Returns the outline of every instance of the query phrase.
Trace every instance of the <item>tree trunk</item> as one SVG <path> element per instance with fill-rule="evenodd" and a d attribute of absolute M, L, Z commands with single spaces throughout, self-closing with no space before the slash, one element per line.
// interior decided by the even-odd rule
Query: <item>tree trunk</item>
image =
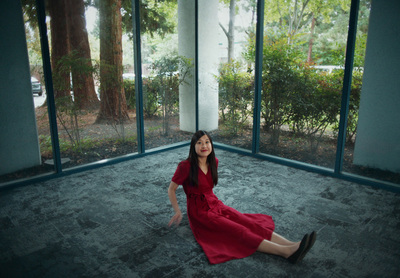
<path fill-rule="evenodd" d="M 99 115 L 98 113 L 97 121 L 104 121 L 121 122 L 129 118 L 128 116 L 126 100 L 123 87 L 122 70 L 122 39 L 121 16 L 120 10 L 121 6 L 121 0 L 100 0 L 99 10 L 100 22 L 100 92 L 101 98 Z"/>
<path fill-rule="evenodd" d="M 98 108 L 99 104 L 99 101 L 96 94 L 93 77 L 93 70 L 89 43 L 85 17 L 85 9 L 83 0 L 66 0 L 66 5 L 69 35 L 69 41 L 70 51 L 73 58 L 73 62 L 71 66 L 72 80 L 74 96 L 74 101 L 78 108 L 83 109 L 89 109 Z"/>
<path fill-rule="evenodd" d="M 61 62 L 62 58 L 68 55 L 69 51 L 68 44 L 68 32 L 66 15 L 65 2 L 64 0 L 50 0 L 48 3 L 48 7 L 51 20 L 50 19 L 51 42 L 51 63 L 53 78 L 54 94 L 55 98 L 70 96 L 70 78 L 69 71 L 64 68 Z"/>
<path fill-rule="evenodd" d="M 227 36 L 228 40 L 228 62 L 231 62 L 232 59 L 234 59 L 234 36 L 235 16 L 235 0 L 230 0 L 229 11 L 229 27 Z"/>
<path fill-rule="evenodd" d="M 312 52 L 314 37 L 313 38 L 314 34 L 315 24 L 316 20 L 313 12 L 312 19 L 311 29 L 309 42 L 308 53 L 307 62 L 310 63 L 312 62 Z"/>

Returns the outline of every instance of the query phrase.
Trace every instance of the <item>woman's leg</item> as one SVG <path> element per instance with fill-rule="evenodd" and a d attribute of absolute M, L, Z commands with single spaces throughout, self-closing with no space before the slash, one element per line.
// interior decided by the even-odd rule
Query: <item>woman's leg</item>
<path fill-rule="evenodd" d="M 289 257 L 295 252 L 299 249 L 300 243 L 293 243 L 293 245 L 284 245 L 273 242 L 274 241 L 263 240 L 260 244 L 257 250 L 257 251 L 270 254 L 281 256 L 285 258 Z M 280 237 L 278 241 L 282 241 Z"/>
<path fill-rule="evenodd" d="M 298 242 L 293 242 L 288 240 L 282 236 L 274 232 L 273 231 L 271 238 L 271 242 L 278 243 L 276 244 L 287 246 L 298 244 L 300 243 Z"/>

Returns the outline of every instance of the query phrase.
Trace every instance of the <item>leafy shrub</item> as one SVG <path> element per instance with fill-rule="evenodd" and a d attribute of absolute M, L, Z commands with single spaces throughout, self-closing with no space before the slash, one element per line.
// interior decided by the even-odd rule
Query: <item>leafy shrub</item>
<path fill-rule="evenodd" d="M 143 105 L 144 115 L 149 118 L 156 116 L 158 113 L 161 105 L 160 104 L 159 97 L 160 85 L 157 81 L 152 78 L 144 78 L 143 81 Z"/>
<path fill-rule="evenodd" d="M 298 134 L 306 135 L 310 143 L 310 149 L 311 153 L 315 153 L 318 147 L 320 140 L 325 133 L 326 129 L 337 122 L 340 105 L 340 90 L 338 90 L 338 84 L 335 83 L 337 80 L 335 76 L 316 73 L 314 69 L 305 65 L 299 69 L 300 76 L 298 76 L 299 80 L 296 84 L 296 89 L 293 95 L 289 116 L 292 129 Z"/>
<path fill-rule="evenodd" d="M 133 80 L 125 80 L 123 81 L 124 85 L 124 90 L 128 108 L 130 109 L 134 109 L 136 108 L 136 104 L 135 85 L 135 81 Z"/>
<path fill-rule="evenodd" d="M 359 69 L 354 69 L 352 76 L 352 81 L 350 95 L 348 115 L 347 121 L 346 136 L 346 143 L 352 143 L 354 139 L 357 130 L 358 116 L 360 101 L 361 92 L 362 84 L 362 80 L 363 72 Z M 342 91 L 343 79 L 344 71 L 339 72 L 335 73 L 333 78 L 336 78 L 337 89 L 341 96 Z M 338 131 L 339 125 L 339 121 L 337 121 L 334 127 L 334 131 Z"/>
<path fill-rule="evenodd" d="M 154 76 L 154 77 L 148 80 L 146 92 L 147 90 L 146 102 L 156 100 L 163 119 L 163 135 L 169 135 L 169 118 L 177 112 L 179 107 L 179 87 L 190 74 L 191 69 L 193 66 L 190 59 L 172 53 L 171 55 L 162 57 L 154 62 L 151 66 Z M 148 107 L 151 108 L 155 107 Z"/>
<path fill-rule="evenodd" d="M 243 68 L 238 61 L 232 61 L 229 63 L 222 64 L 219 71 L 219 76 L 216 77 L 219 85 L 219 107 L 221 118 L 227 130 L 230 135 L 237 135 L 240 130 L 246 125 L 248 120 L 252 113 L 253 107 L 254 83 L 253 76 L 248 72 L 240 70 Z"/>
<path fill-rule="evenodd" d="M 264 36 L 262 75 L 262 107 L 261 114 L 264 121 L 264 127 L 267 131 L 271 131 L 271 143 L 276 146 L 279 142 L 279 139 L 281 126 L 289 122 L 290 108 L 293 101 L 293 95 L 295 91 L 300 85 L 296 84 L 300 81 L 298 69 L 301 58 L 301 53 L 287 43 L 287 38 L 284 36 Z M 254 50 L 250 49 L 251 53 Z"/>
<path fill-rule="evenodd" d="M 304 59 L 303 54 L 296 50 L 298 48 L 288 44 L 286 35 L 279 35 L 264 36 L 262 75 L 262 86 L 261 115 L 263 119 L 263 126 L 266 131 L 271 133 L 271 143 L 275 145 L 279 144 L 279 137 L 281 126 L 286 124 L 290 125 L 296 134 L 304 135 L 309 139 L 311 151 L 315 152 L 318 146 L 319 139 L 324 135 L 327 128 L 333 127 L 333 131 L 338 130 L 340 106 L 343 84 L 343 70 L 336 71 L 330 74 L 326 73 L 316 73 L 314 69 L 308 65 L 300 63 Z M 350 142 L 356 133 L 362 78 L 362 72 L 356 69 L 353 73 L 353 81 L 351 89 L 346 141 Z M 250 38 L 248 49 L 244 56 L 250 61 L 255 61 L 255 47 L 254 38 Z M 343 60 L 343 53 L 338 52 L 335 60 Z"/>

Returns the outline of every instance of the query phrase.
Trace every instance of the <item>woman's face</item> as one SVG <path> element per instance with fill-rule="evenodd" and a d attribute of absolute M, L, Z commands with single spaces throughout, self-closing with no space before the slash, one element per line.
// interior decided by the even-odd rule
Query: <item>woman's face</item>
<path fill-rule="evenodd" d="M 196 143 L 195 146 L 195 150 L 198 156 L 201 157 L 207 157 L 212 151 L 212 145 L 207 135 L 203 135 Z"/>

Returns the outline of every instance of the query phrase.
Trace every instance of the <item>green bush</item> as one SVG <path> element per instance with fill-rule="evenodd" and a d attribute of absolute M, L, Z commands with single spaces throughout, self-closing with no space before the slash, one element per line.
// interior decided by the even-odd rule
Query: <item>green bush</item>
<path fill-rule="evenodd" d="M 163 135 L 169 135 L 169 121 L 170 117 L 176 114 L 179 108 L 179 86 L 183 83 L 190 74 L 191 69 L 193 66 L 190 59 L 180 56 L 173 52 L 171 55 L 162 57 L 154 62 L 151 66 L 154 75 L 151 79 L 147 80 L 146 97 L 145 102 L 149 104 L 156 100 L 158 109 L 156 110 L 162 113 L 161 114 L 163 119 Z M 155 106 L 148 105 L 149 111 L 155 111 Z"/>
<path fill-rule="evenodd" d="M 135 85 L 135 81 L 133 80 L 125 80 L 123 81 L 124 85 L 124 90 L 128 108 L 131 109 L 136 109 L 136 104 Z"/>
<path fill-rule="evenodd" d="M 291 104 L 294 100 L 293 98 L 297 88 L 299 87 L 299 67 L 302 54 L 287 43 L 287 38 L 283 36 L 273 37 L 275 36 L 264 36 L 263 58 L 262 73 L 262 107 L 261 114 L 264 121 L 264 129 L 271 132 L 271 143 L 276 146 L 279 142 L 281 126 L 288 123 L 290 114 Z"/>
<path fill-rule="evenodd" d="M 149 118 L 153 117 L 158 115 L 160 109 L 161 109 L 160 105 L 159 96 L 160 86 L 159 82 L 158 82 L 152 78 L 144 78 L 143 81 L 143 105 L 144 115 Z"/>
<path fill-rule="evenodd" d="M 358 116 L 360 101 L 362 82 L 363 72 L 359 69 L 354 69 L 352 76 L 352 81 L 350 95 L 348 115 L 347 121 L 346 138 L 346 143 L 352 143 L 354 139 L 357 130 Z M 342 95 L 343 77 L 344 71 L 340 71 L 334 74 L 334 78 L 336 78 L 337 89 Z M 334 127 L 334 131 L 338 131 L 339 125 L 339 121 L 337 121 Z"/>
<path fill-rule="evenodd" d="M 343 70 L 339 70 L 332 73 L 318 73 L 309 65 L 301 63 L 304 58 L 302 53 L 298 52 L 296 47 L 288 44 L 286 36 L 274 35 L 270 36 L 266 35 L 264 39 L 262 74 L 262 86 L 261 115 L 263 119 L 263 126 L 266 131 L 271 133 L 271 143 L 275 145 L 279 143 L 280 130 L 282 125 L 289 125 L 296 134 L 306 136 L 310 143 L 312 153 L 317 149 L 319 140 L 328 128 L 338 131 L 340 107 L 343 83 Z M 353 74 L 353 80 L 351 88 L 349 112 L 347 130 L 347 141 L 351 141 L 356 132 L 361 88 L 362 78 L 362 72 L 355 70 Z M 250 61 L 255 61 L 255 45 L 254 40 L 250 39 L 248 49 L 244 56 Z"/>
<path fill-rule="evenodd" d="M 333 75 L 317 74 L 314 69 L 305 65 L 299 69 L 298 81 L 296 84 L 296 89 L 293 96 L 289 114 L 290 124 L 295 133 L 306 136 L 310 143 L 310 149 L 311 153 L 315 153 L 318 147 L 320 140 L 329 126 L 333 125 L 337 122 L 340 105 L 340 90 L 338 90 L 337 78 Z"/>
<path fill-rule="evenodd" d="M 221 118 L 228 134 L 235 135 L 246 126 L 249 118 L 251 117 L 253 108 L 254 84 L 253 75 L 246 71 L 241 71 L 242 67 L 239 62 L 235 61 L 228 63 L 222 64 L 219 71 L 219 76 L 216 77 L 219 85 L 219 107 Z"/>

